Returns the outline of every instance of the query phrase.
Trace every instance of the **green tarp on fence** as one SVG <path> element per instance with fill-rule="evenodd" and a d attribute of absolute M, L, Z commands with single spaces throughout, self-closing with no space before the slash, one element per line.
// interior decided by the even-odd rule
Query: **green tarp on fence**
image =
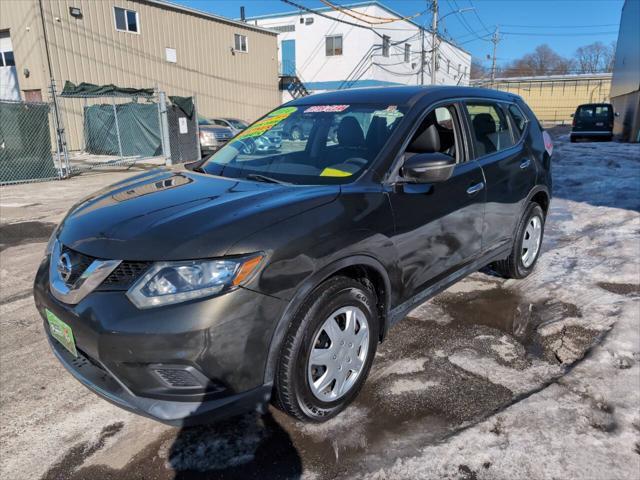
<path fill-rule="evenodd" d="M 49 105 L 45 103 L 0 102 L 0 184 L 18 182 L 27 180 L 57 178 L 59 173 L 54 164 L 52 153 L 51 136 L 49 121 Z"/>
<path fill-rule="evenodd" d="M 121 145 L 123 156 L 135 156 L 148 157 L 160 155 L 162 150 L 157 104 L 146 104 L 129 103 L 125 104 L 116 104 L 116 109 L 118 128 L 116 128 L 116 118 L 113 105 L 93 105 L 84 108 L 84 118 L 85 152 L 103 155 L 119 155 Z M 117 133 L 118 129 L 120 133 L 120 146 L 118 142 Z"/>
<path fill-rule="evenodd" d="M 142 88 L 120 87 L 112 84 L 104 85 L 100 85 L 84 82 L 77 85 L 69 81 L 66 81 L 62 91 L 61 96 L 66 97 L 80 97 L 103 96 L 138 96 L 149 97 L 154 95 L 154 90 L 151 88 Z"/>

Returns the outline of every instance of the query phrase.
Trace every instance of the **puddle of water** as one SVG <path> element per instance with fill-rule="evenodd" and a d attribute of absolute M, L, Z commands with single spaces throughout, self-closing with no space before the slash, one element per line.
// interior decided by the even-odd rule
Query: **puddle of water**
<path fill-rule="evenodd" d="M 4 224 L 0 225 L 0 251 L 13 246 L 24 244 L 40 242 L 47 242 L 57 224 L 48 222 L 30 221 L 10 224 Z"/>
<path fill-rule="evenodd" d="M 461 325 L 482 325 L 502 331 L 516 338 L 525 348 L 527 353 L 538 358 L 544 357 L 543 347 L 537 334 L 537 327 L 569 317 L 581 317 L 581 312 L 575 305 L 557 301 L 531 302 L 521 296 L 518 292 L 498 287 L 493 289 L 454 294 L 445 292 L 432 301 L 441 306 L 453 319 L 454 323 Z"/>
<path fill-rule="evenodd" d="M 638 284 L 615 283 L 605 282 L 599 282 L 597 285 L 601 288 L 615 294 L 624 295 L 628 295 L 633 296 L 640 295 L 640 285 Z"/>

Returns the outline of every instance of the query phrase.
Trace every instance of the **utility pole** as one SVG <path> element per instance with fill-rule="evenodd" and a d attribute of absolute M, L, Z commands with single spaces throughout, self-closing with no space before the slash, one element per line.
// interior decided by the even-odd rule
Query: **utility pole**
<path fill-rule="evenodd" d="M 437 35 L 438 25 L 438 0 L 432 0 L 432 31 L 431 54 L 431 84 L 434 85 L 436 84 L 436 72 L 438 49 L 437 43 L 438 39 Z"/>
<path fill-rule="evenodd" d="M 424 85 L 424 71 L 426 56 L 424 39 L 425 41 L 425 30 L 424 26 L 421 26 L 421 45 L 420 68 L 420 85 Z"/>
<path fill-rule="evenodd" d="M 491 88 L 494 88 L 494 84 L 496 72 L 496 55 L 497 45 L 500 39 L 498 31 L 498 26 L 496 25 L 493 36 L 491 40 L 493 44 L 492 64 L 491 71 Z"/>

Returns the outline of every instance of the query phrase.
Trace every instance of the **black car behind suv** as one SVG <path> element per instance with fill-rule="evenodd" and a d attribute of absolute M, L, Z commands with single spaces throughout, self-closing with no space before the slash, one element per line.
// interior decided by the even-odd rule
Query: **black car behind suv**
<path fill-rule="evenodd" d="M 467 275 L 491 263 L 504 277 L 523 278 L 532 271 L 538 257 L 551 196 L 551 141 L 525 103 L 515 95 L 488 90 L 459 87 L 389 87 L 326 93 L 295 100 L 261 118 L 211 157 L 188 168 L 157 169 L 96 192 L 74 206 L 52 236 L 35 281 L 34 294 L 54 354 L 77 379 L 98 394 L 124 408 L 167 423 L 180 424 L 201 422 L 266 405 L 270 398 L 285 411 L 304 421 L 323 421 L 336 415 L 355 398 L 369 372 L 378 344 L 408 311 Z M 299 123 L 302 117 L 314 121 L 306 139 L 284 140 L 279 150 L 266 155 L 249 152 L 243 145 L 272 130 Z"/>
<path fill-rule="evenodd" d="M 613 137 L 614 117 L 614 111 L 612 104 L 601 103 L 599 104 L 587 104 L 579 105 L 573 115 L 572 129 L 570 135 L 570 141 L 574 142 L 579 139 L 593 139 L 595 138 L 607 141 L 611 141 Z"/>

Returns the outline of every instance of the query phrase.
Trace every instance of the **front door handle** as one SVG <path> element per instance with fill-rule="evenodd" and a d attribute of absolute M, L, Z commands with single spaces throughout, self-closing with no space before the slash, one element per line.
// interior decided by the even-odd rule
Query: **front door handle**
<path fill-rule="evenodd" d="M 466 191 L 468 195 L 472 195 L 480 191 L 484 188 L 484 182 L 480 182 L 469 187 Z"/>
<path fill-rule="evenodd" d="M 521 170 L 522 169 L 525 169 L 529 167 L 531 162 L 531 160 L 529 159 L 525 159 L 527 160 L 522 161 L 520 165 Z"/>

